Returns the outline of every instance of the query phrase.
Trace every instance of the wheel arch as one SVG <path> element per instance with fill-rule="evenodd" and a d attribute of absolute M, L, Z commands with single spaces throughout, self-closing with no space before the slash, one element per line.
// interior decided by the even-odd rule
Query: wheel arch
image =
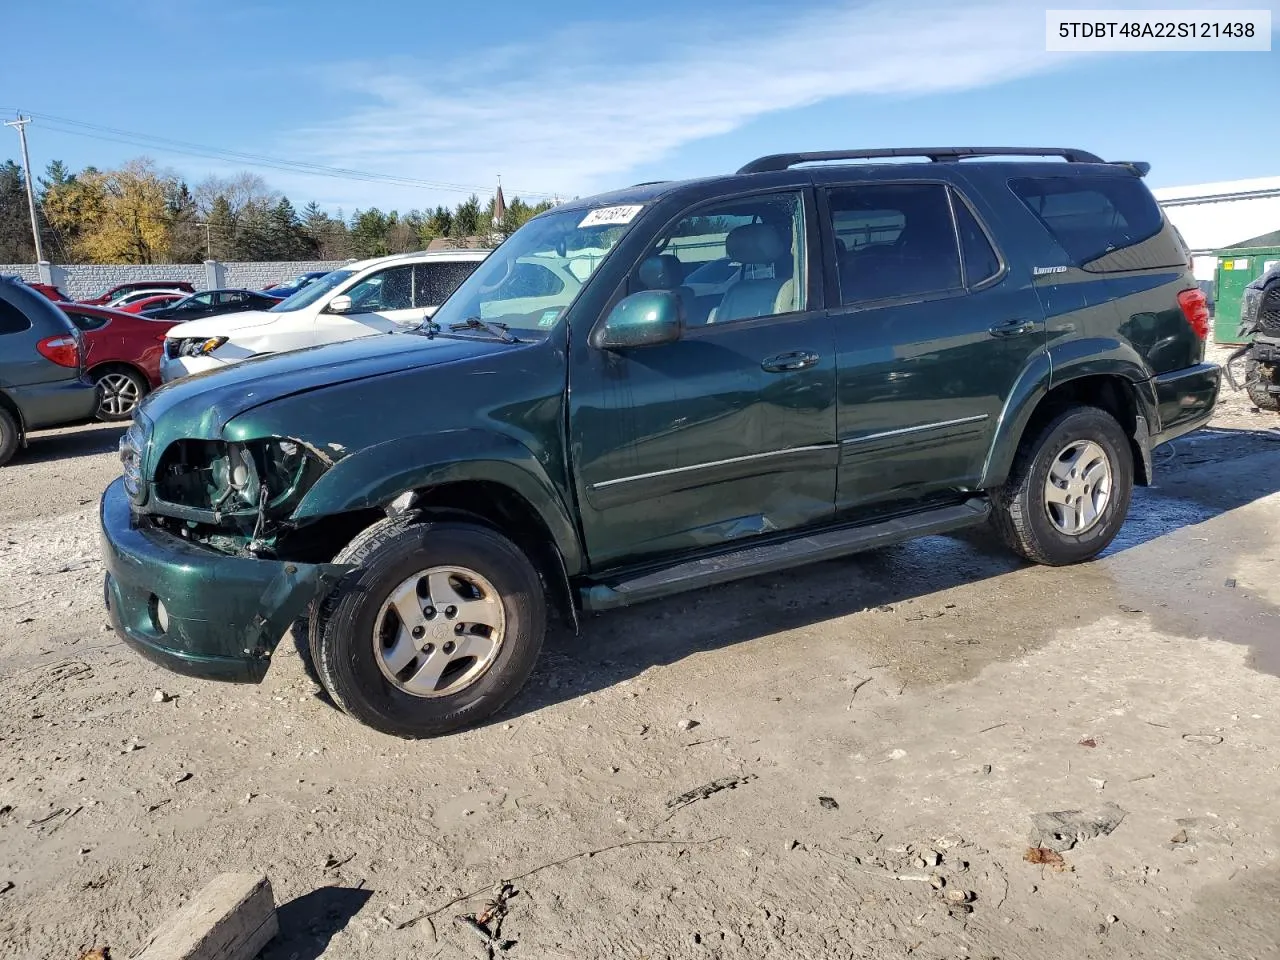
<path fill-rule="evenodd" d="M 1136 355 L 1128 357 L 1118 343 L 1106 340 L 1104 349 L 1089 350 L 1087 342 L 1075 341 L 1074 356 L 1050 356 L 1030 367 L 1011 395 L 989 451 L 981 486 L 986 489 L 1004 484 L 1022 441 L 1064 408 L 1071 405 L 1088 405 L 1101 407 L 1117 419 L 1129 440 L 1135 464 L 1135 482 L 1148 486 L 1153 480 L 1150 436 L 1159 429 L 1156 400 L 1149 373 Z"/>
<path fill-rule="evenodd" d="M 437 435 L 400 438 L 345 457 L 324 474 L 300 502 L 291 519 L 295 525 L 325 524 L 340 516 L 409 513 L 432 516 L 464 514 L 497 530 L 528 551 L 556 595 L 571 599 L 569 578 L 584 569 L 584 558 L 575 523 L 555 482 L 532 452 L 516 439 L 480 430 L 460 430 Z"/>

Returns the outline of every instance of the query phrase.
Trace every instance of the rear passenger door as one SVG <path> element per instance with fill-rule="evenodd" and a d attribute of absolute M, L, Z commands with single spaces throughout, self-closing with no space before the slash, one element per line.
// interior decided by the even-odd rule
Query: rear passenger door
<path fill-rule="evenodd" d="M 842 511 L 973 488 L 979 483 L 988 451 L 1005 404 L 1024 368 L 1047 348 L 1043 318 L 1036 294 L 1023 270 L 1013 270 L 983 222 L 982 208 L 941 181 L 830 185 L 821 195 L 828 267 L 827 302 L 832 303 L 838 367 L 837 406 L 840 459 L 836 507 Z"/>

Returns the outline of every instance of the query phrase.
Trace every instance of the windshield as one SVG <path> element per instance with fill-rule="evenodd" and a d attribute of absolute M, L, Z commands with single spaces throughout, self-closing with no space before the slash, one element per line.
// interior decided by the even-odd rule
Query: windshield
<path fill-rule="evenodd" d="M 542 335 L 557 325 L 564 312 L 593 272 L 613 248 L 641 209 L 637 207 L 613 207 L 590 211 L 578 210 L 546 213 L 525 224 L 484 261 L 432 317 L 443 332 L 474 317 L 507 325 L 519 336 Z"/>
<path fill-rule="evenodd" d="M 330 273 L 297 291 L 297 292 L 270 308 L 269 312 L 289 312 L 298 310 L 309 306 L 322 298 L 339 285 L 354 275 L 354 271 L 344 270 L 338 270 Z"/>

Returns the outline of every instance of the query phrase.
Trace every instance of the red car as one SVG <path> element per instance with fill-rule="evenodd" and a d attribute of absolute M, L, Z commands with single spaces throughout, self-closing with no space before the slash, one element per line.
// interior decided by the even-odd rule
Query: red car
<path fill-rule="evenodd" d="M 161 383 L 159 367 L 166 331 L 174 324 L 170 321 L 149 319 L 119 310 L 76 303 L 58 303 L 62 309 L 82 332 L 85 351 L 85 368 L 88 375 L 99 387 L 99 403 L 96 418 L 103 421 L 129 420 L 145 395 Z"/>
<path fill-rule="evenodd" d="M 69 297 L 55 285 L 32 281 L 26 281 L 27 285 L 39 292 L 51 300 L 59 303 L 70 301 Z"/>
<path fill-rule="evenodd" d="M 195 288 L 191 283 L 184 281 L 134 281 L 115 285 L 97 297 L 86 299 L 80 302 L 91 305 L 101 305 L 109 302 L 122 294 L 137 290 L 153 289 L 174 290 L 188 295 L 195 292 Z"/>
<path fill-rule="evenodd" d="M 160 294 L 135 301 L 118 308 L 128 313 L 137 314 L 144 310 L 167 306 L 185 298 L 188 294 L 175 293 L 171 294 Z"/>

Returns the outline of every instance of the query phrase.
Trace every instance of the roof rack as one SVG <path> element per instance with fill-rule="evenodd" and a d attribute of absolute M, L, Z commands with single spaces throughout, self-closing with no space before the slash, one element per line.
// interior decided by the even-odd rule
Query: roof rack
<path fill-rule="evenodd" d="M 742 174 L 785 170 L 802 163 L 843 160 L 909 157 L 923 157 L 935 162 L 990 156 L 1060 156 L 1069 162 L 1088 163 L 1106 163 L 1101 158 L 1089 152 L 1074 148 L 1046 147 L 919 147 L 915 148 L 890 148 L 790 153 L 765 156 L 752 161 L 736 172 Z"/>

